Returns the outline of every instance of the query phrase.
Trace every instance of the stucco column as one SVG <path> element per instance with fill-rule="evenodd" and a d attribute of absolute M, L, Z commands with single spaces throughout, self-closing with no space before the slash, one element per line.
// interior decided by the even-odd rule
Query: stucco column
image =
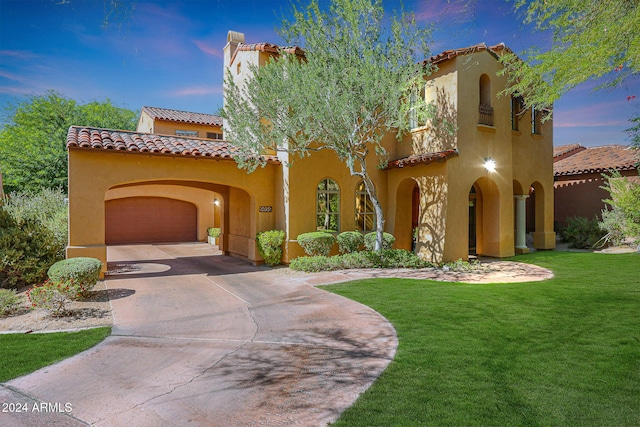
<path fill-rule="evenodd" d="M 514 195 L 516 202 L 516 217 L 515 222 L 516 226 L 515 247 L 516 253 L 522 254 L 523 253 L 527 253 L 530 251 L 526 245 L 526 199 L 530 196 L 526 195 Z"/>

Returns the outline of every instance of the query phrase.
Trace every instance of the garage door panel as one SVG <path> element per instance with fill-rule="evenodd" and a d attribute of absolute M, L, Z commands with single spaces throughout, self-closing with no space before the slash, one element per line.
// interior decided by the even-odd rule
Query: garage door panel
<path fill-rule="evenodd" d="M 127 198 L 110 200 L 105 203 L 105 240 L 107 244 L 151 243 L 170 242 L 185 242 L 197 240 L 197 209 L 194 204 L 187 202 L 173 199 L 157 197 L 133 197 Z"/>

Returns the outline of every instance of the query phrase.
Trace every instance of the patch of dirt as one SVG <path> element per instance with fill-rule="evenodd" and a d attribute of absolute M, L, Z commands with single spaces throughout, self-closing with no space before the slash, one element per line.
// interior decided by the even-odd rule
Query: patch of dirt
<path fill-rule="evenodd" d="M 26 294 L 27 288 L 18 293 L 24 301 L 23 306 L 11 315 L 0 317 L 0 333 L 13 332 L 29 333 L 33 332 L 78 330 L 87 328 L 103 326 L 111 326 L 113 322 L 110 300 L 112 292 L 107 290 L 103 281 L 99 281 L 84 301 L 73 301 L 69 306 L 69 311 L 62 316 L 54 316 L 44 309 L 29 309 Z M 116 299 L 123 296 L 113 294 Z"/>

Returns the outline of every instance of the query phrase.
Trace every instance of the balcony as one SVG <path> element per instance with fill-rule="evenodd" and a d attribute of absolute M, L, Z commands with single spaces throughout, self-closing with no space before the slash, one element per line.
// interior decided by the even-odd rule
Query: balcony
<path fill-rule="evenodd" d="M 492 126 L 493 126 L 493 108 L 489 105 L 482 105 L 482 103 L 479 107 L 479 116 L 478 123 L 483 125 Z"/>

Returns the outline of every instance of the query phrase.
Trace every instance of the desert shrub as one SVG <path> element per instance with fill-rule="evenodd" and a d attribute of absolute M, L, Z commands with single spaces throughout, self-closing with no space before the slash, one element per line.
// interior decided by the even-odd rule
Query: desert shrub
<path fill-rule="evenodd" d="M 33 308 L 42 308 L 47 310 L 55 316 L 65 315 L 68 305 L 75 299 L 79 298 L 83 292 L 82 287 L 72 281 L 63 281 L 47 280 L 44 284 L 34 287 L 27 292 L 27 298 Z"/>
<path fill-rule="evenodd" d="M 607 203 L 607 209 L 602 211 L 602 222 L 598 225 L 607 232 L 606 239 L 612 243 L 617 244 L 621 244 L 627 239 L 636 241 L 640 240 L 640 182 L 624 177 L 617 171 L 612 171 L 610 176 L 605 175 L 606 181 L 606 185 L 601 187 L 609 192 L 610 198 L 603 201 Z"/>
<path fill-rule="evenodd" d="M 364 244 L 367 251 L 373 251 L 375 247 L 376 237 L 376 232 L 372 232 L 364 235 Z M 395 237 L 390 234 L 385 232 L 383 235 L 383 240 L 381 249 L 391 249 L 395 241 Z"/>
<path fill-rule="evenodd" d="M 580 217 L 571 217 L 567 219 L 567 227 L 562 234 L 565 241 L 569 242 L 572 247 L 577 248 L 592 248 L 597 242 L 603 238 L 606 233 L 600 227 L 597 219 L 591 219 Z"/>
<path fill-rule="evenodd" d="M 52 232 L 33 219 L 15 219 L 0 205 L 0 288 L 19 288 L 42 282 L 46 279 L 46 273 L 48 268 L 61 258 L 58 241 Z"/>
<path fill-rule="evenodd" d="M 341 255 L 337 255 L 329 257 L 325 256 L 318 256 L 300 257 L 291 261 L 290 268 L 297 271 L 314 272 L 361 268 L 424 268 L 433 266 L 428 262 L 422 260 L 412 252 L 400 249 L 388 249 L 379 251 L 370 251 L 354 252 Z"/>
<path fill-rule="evenodd" d="M 358 251 L 364 242 L 364 237 L 360 232 L 354 231 L 346 231 L 348 232 L 343 232 L 337 235 L 337 240 L 339 247 L 340 253 L 350 253 Z"/>
<path fill-rule="evenodd" d="M 4 198 L 3 203 L 4 208 L 12 218 L 19 222 L 34 222 L 40 225 L 46 229 L 52 234 L 57 253 L 56 255 L 58 259 L 63 259 L 68 238 L 68 205 L 66 196 L 61 189 L 42 189 L 38 191 L 26 192 L 14 192 Z"/>
<path fill-rule="evenodd" d="M 336 240 L 336 239 L 332 234 L 325 232 L 320 231 L 316 232 L 311 232 L 298 235 L 296 240 L 308 255 L 313 256 L 319 255 L 323 256 L 327 256 L 330 252 Z"/>
<path fill-rule="evenodd" d="M 21 303 L 21 298 L 17 294 L 15 290 L 4 289 L 0 289 L 0 317 L 11 313 L 19 307 Z"/>
<path fill-rule="evenodd" d="M 81 289 L 78 296 L 85 296 L 87 292 L 93 289 L 99 278 L 102 266 L 101 261 L 95 258 L 83 257 L 77 257 L 57 262 L 49 269 L 47 273 L 51 281 L 58 283 L 72 283 Z"/>
<path fill-rule="evenodd" d="M 260 232 L 257 235 L 257 246 L 260 254 L 268 265 L 273 266 L 278 265 L 280 262 L 283 254 L 282 247 L 285 237 L 285 232 L 281 230 L 272 230 L 268 231 Z"/>
<path fill-rule="evenodd" d="M 606 244 L 619 245 L 623 244 L 626 238 L 625 227 L 625 223 L 626 219 L 623 213 L 621 213 L 619 209 L 604 209 L 601 211 L 602 221 L 599 222 L 599 226 L 606 232 L 602 244 Z"/>
<path fill-rule="evenodd" d="M 207 235 L 213 238 L 217 238 L 220 236 L 221 232 L 221 228 L 219 228 L 211 227 L 207 229 Z"/>
<path fill-rule="evenodd" d="M 457 272 L 470 272 L 486 270 L 488 269 L 482 264 L 477 259 L 470 262 L 469 261 L 465 261 L 460 258 L 458 260 L 446 263 L 442 266 L 442 270 L 446 272 L 452 271 Z"/>

